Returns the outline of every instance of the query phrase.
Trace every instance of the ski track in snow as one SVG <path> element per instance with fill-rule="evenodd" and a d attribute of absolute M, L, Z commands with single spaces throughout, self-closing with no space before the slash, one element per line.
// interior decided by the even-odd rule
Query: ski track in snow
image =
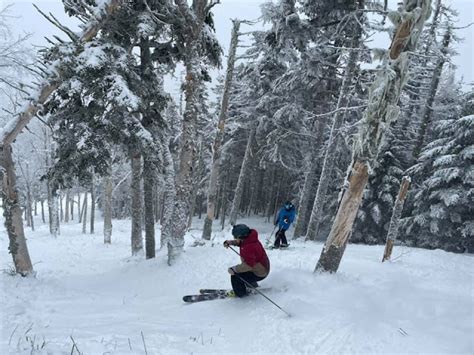
<path fill-rule="evenodd" d="M 182 295 L 198 293 L 200 288 L 230 288 L 227 268 L 240 262 L 238 256 L 230 250 L 222 248 L 222 242 L 230 237 L 230 226 L 221 232 L 216 223 L 212 241 L 201 247 L 191 247 L 192 242 L 200 235 L 203 221 L 196 219 L 187 235 L 185 252 L 171 269 L 166 263 L 166 250 L 159 251 L 153 260 L 130 256 L 129 221 L 115 221 L 111 245 L 104 245 L 101 233 L 81 235 L 81 225 L 74 221 L 64 225 L 57 240 L 49 235 L 47 226 L 37 220 L 37 231 L 26 230 L 30 254 L 37 276 L 25 278 L 1 273 L 1 322 L 0 354 L 37 354 L 70 354 L 74 343 L 82 354 L 145 354 L 145 345 L 148 354 L 240 354 L 244 353 L 263 354 L 474 354 L 473 280 L 474 258 L 440 251 L 394 247 L 394 262 L 380 263 L 384 246 L 349 245 L 337 275 L 313 274 L 323 244 L 293 240 L 291 250 L 268 250 L 272 269 L 270 276 L 261 283 L 262 288 L 271 288 L 265 294 L 291 314 L 290 318 L 260 295 L 255 295 L 242 299 L 227 299 L 191 304 L 182 303 Z M 3 227 L 0 231 L 1 269 L 11 269 L 12 261 L 8 251 L 8 238 Z M 267 238 L 273 228 L 262 217 L 242 220 L 259 231 L 261 242 Z M 101 231 L 102 224 L 97 222 L 96 231 Z"/>

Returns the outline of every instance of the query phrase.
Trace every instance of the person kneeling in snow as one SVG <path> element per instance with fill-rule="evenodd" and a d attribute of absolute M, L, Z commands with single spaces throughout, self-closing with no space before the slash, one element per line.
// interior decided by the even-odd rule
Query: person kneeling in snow
<path fill-rule="evenodd" d="M 238 224 L 233 227 L 232 234 L 235 239 L 225 241 L 223 246 L 227 248 L 232 245 L 240 247 L 240 254 L 242 263 L 229 268 L 228 271 L 231 276 L 231 283 L 235 296 L 242 297 L 247 295 L 247 289 L 245 281 L 253 287 L 258 287 L 257 281 L 261 281 L 267 277 L 270 271 L 270 262 L 263 246 L 259 241 L 257 231 L 243 224 Z"/>

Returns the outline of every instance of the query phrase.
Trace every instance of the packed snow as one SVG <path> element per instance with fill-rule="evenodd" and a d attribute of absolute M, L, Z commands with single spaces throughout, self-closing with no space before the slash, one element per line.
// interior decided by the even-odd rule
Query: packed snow
<path fill-rule="evenodd" d="M 474 258 L 470 255 L 401 247 L 395 246 L 392 262 L 381 263 L 383 246 L 349 245 L 337 274 L 314 274 L 313 270 L 321 251 L 322 243 L 292 241 L 289 250 L 268 250 L 272 269 L 268 278 L 260 283 L 265 294 L 291 315 L 287 315 L 259 294 L 240 299 L 227 299 L 188 304 L 182 302 L 182 296 L 197 293 L 200 288 L 230 288 L 227 268 L 239 262 L 238 255 L 222 246 L 223 241 L 230 238 L 229 228 L 221 232 L 216 221 L 212 242 L 193 248 L 194 241 L 200 237 L 203 221 L 196 218 L 186 237 L 185 252 L 173 267 L 167 266 L 166 249 L 159 251 L 153 260 L 130 256 L 130 220 L 115 221 L 111 245 L 104 245 L 101 233 L 82 234 L 80 224 L 75 221 L 61 225 L 61 235 L 56 239 L 49 235 L 48 226 L 37 219 L 35 233 L 26 227 L 29 250 L 37 277 L 11 276 L 12 260 L 8 252 L 8 238 L 3 226 L 0 231 L 1 281 L 1 354 L 277 354 L 422 354 L 474 354 L 473 282 Z M 274 228 L 263 217 L 239 220 L 257 229 L 263 242 Z M 100 220 L 95 231 L 103 229 Z"/>

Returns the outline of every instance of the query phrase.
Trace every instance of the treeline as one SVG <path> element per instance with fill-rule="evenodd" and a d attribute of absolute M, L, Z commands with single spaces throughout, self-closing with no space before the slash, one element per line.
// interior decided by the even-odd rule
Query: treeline
<path fill-rule="evenodd" d="M 456 43 L 456 12 L 440 0 L 388 11 L 382 2 L 350 1 L 339 2 L 282 0 L 262 6 L 262 19 L 270 28 L 256 31 L 250 22 L 235 20 L 225 74 L 214 88 L 217 103 L 208 97 L 212 70 L 221 66 L 222 50 L 215 37 L 212 10 L 218 1 L 194 0 L 191 6 L 185 0 L 134 2 L 111 1 L 106 6 L 85 0 L 64 3 L 67 13 L 81 21 L 83 33 L 78 34 L 57 22 L 53 15 L 43 14 L 69 37 L 69 41 L 53 39 L 49 48 L 41 50 L 34 68 L 42 83 L 31 100 L 31 108 L 21 114 L 15 129 L 2 134 L 2 152 L 8 151 L 19 130 L 28 124 L 35 135 L 20 135 L 14 150 L 20 199 L 3 191 L 8 224 L 18 212 L 10 207 L 19 201 L 26 221 L 33 228 L 32 214 L 47 200 L 52 235 L 59 235 L 59 221 L 71 219 L 75 206 L 87 206 L 84 200 L 87 195 L 104 213 L 104 242 L 112 242 L 112 218 L 131 218 L 131 254 L 144 253 L 148 259 L 155 256 L 155 223 L 161 223 L 160 247 L 167 247 L 170 266 L 183 249 L 185 233 L 193 216 L 203 217 L 203 240 L 210 239 L 212 222 L 218 218 L 220 225 L 234 224 L 244 216 L 260 215 L 270 221 L 283 201 L 292 199 L 298 210 L 294 236 L 323 242 L 332 234 L 351 187 L 357 162 L 365 166 L 369 176 L 360 207 L 353 211 L 356 221 L 346 221 L 348 233 L 338 248 L 345 245 L 348 236 L 352 242 L 372 244 L 385 243 L 395 200 L 403 177 L 410 176 L 411 184 L 398 230 L 398 241 L 408 245 L 473 253 L 472 197 L 473 193 L 473 91 L 463 90 L 451 61 Z M 164 77 L 175 71 L 178 64 L 183 67 L 181 98 L 177 103 L 164 88 Z M 390 48 L 370 50 L 368 40 L 381 30 L 393 38 Z M 9 227 L 11 244 L 21 239 L 21 234 Z M 11 164 L 2 157 L 6 177 L 11 175 Z M 83 207 L 75 212 L 85 224 L 87 213 Z M 20 267 L 13 256 L 19 273 L 26 274 L 33 268 Z M 431 7 L 431 17 L 423 28 Z M 91 233 L 95 221 L 89 219 Z"/>

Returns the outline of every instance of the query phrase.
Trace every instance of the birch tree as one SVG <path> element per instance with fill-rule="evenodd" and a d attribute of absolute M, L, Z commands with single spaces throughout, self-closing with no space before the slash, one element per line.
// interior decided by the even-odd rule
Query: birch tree
<path fill-rule="evenodd" d="M 103 179 L 103 205 L 104 227 L 103 233 L 104 237 L 104 244 L 111 244 L 112 226 L 112 203 L 113 183 L 111 174 L 111 170 Z"/>
<path fill-rule="evenodd" d="M 362 194 L 368 180 L 370 164 L 375 160 L 384 131 L 391 121 L 397 117 L 399 110 L 397 106 L 401 90 L 407 79 L 408 52 L 415 48 L 422 29 L 431 12 L 431 1 L 427 0 L 417 1 L 405 1 L 397 13 L 392 13 L 391 18 L 396 22 L 397 28 L 382 68 L 372 86 L 369 97 L 369 104 L 360 127 L 358 136 L 353 153 L 353 159 L 346 182 L 347 188 L 344 192 L 332 227 L 314 271 L 336 272 L 338 268 L 351 233 L 353 224 L 362 198 Z"/>

